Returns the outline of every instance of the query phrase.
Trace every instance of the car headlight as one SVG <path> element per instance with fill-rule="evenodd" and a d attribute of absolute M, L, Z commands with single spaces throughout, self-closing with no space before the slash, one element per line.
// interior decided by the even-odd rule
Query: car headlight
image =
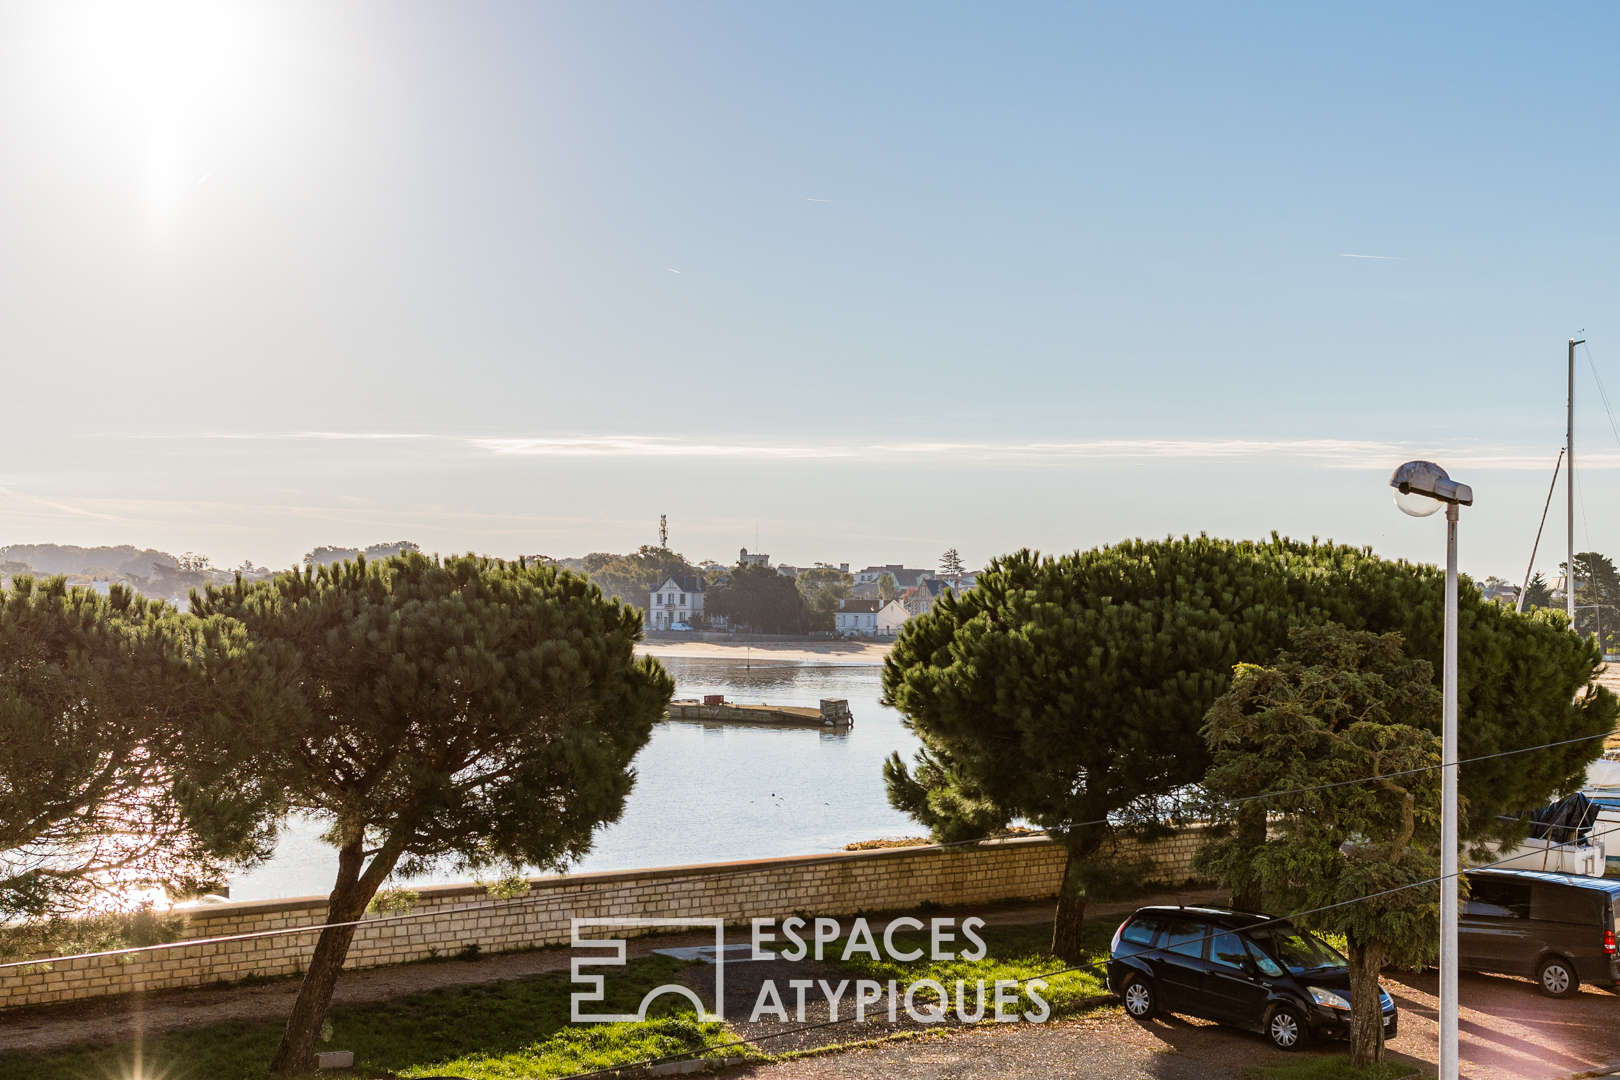
<path fill-rule="evenodd" d="M 1392 1011 L 1395 1007 L 1392 997 L 1385 991 L 1380 989 L 1380 1003 L 1381 1011 Z"/>
<path fill-rule="evenodd" d="M 1318 987 L 1307 987 L 1308 990 L 1316 1004 L 1333 1009 L 1349 1011 L 1351 1007 L 1349 1001 L 1339 993 Z"/>

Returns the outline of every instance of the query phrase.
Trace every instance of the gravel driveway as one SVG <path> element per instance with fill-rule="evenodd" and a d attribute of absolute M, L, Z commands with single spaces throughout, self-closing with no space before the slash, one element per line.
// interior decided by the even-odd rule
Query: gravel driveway
<path fill-rule="evenodd" d="M 877 1077 L 994 1080 L 1035 1076 L 1086 1077 L 1095 1080 L 1179 1080 L 1197 1077 L 1240 1080 L 1246 1067 L 1298 1060 L 1273 1048 L 1260 1036 L 1182 1017 L 1164 1017 L 1144 1025 L 1132 1021 L 1115 1005 L 1078 1018 L 1041 1025 L 1021 1024 L 963 1030 L 945 1037 L 927 1038 L 774 1065 L 742 1067 L 724 1075 L 761 1080 L 864 1080 Z M 1620 1070 L 1620 995 L 1588 987 L 1572 1000 L 1562 1001 L 1541 997 L 1530 980 L 1465 973 L 1461 978 L 1461 1075 L 1469 1080 L 1565 1080 Z M 1388 1045 L 1392 1059 L 1418 1064 L 1432 1077 L 1437 1059 L 1436 976 L 1432 973 L 1386 976 L 1386 984 L 1402 1009 L 1401 1035 Z M 1332 1044 L 1306 1053 L 1344 1052 L 1344 1044 Z"/>

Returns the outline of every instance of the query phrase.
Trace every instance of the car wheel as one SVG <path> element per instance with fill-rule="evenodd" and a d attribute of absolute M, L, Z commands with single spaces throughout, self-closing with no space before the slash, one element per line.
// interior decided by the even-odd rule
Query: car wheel
<path fill-rule="evenodd" d="M 1579 991 L 1579 980 L 1572 965 L 1562 957 L 1552 957 L 1542 962 L 1538 970 L 1537 979 L 1539 988 L 1544 995 L 1556 998 L 1568 998 L 1573 996 Z"/>
<path fill-rule="evenodd" d="M 1284 1051 L 1295 1051 L 1304 1047 L 1308 1037 L 1307 1028 L 1301 1015 L 1293 1007 L 1285 1005 L 1277 1008 L 1272 1014 L 1266 1025 L 1266 1035 L 1274 1046 Z"/>
<path fill-rule="evenodd" d="M 1132 975 L 1127 980 L 1122 990 L 1121 997 L 1127 1012 L 1134 1020 L 1143 1021 L 1150 1019 L 1156 1013 L 1156 997 L 1150 983 L 1139 975 Z"/>

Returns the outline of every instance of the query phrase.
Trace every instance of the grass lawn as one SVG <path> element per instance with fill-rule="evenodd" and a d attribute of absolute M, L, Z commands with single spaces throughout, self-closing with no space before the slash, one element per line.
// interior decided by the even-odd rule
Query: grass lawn
<path fill-rule="evenodd" d="M 1341 1055 L 1307 1058 L 1285 1065 L 1250 1068 L 1245 1074 L 1253 1080 L 1395 1080 L 1417 1074 L 1420 1069 L 1410 1064 L 1391 1062 L 1365 1068 L 1349 1067 L 1347 1055 Z"/>
<path fill-rule="evenodd" d="M 514 980 L 433 990 L 385 1002 L 332 1009 L 332 1038 L 319 1048 L 354 1050 L 357 1068 L 351 1073 L 321 1075 L 422 1077 L 449 1074 L 480 1080 L 540 1080 L 702 1048 L 734 1038 L 721 1023 L 698 1023 L 688 1002 L 668 994 L 656 1000 L 645 1024 L 569 1026 L 570 994 L 581 990 L 564 971 Z M 152 1080 L 263 1080 L 283 1028 L 280 1023 L 224 1023 L 167 1033 L 148 1040 L 140 1051 L 140 1076 Z M 0 1080 L 120 1080 L 135 1076 L 136 1046 L 129 1042 L 42 1052 L 0 1053 Z M 634 1012 L 647 990 L 672 981 L 684 962 L 656 955 L 630 963 L 607 977 L 607 1002 L 590 1006 L 600 1011 Z M 732 1048 L 727 1055 L 747 1056 L 745 1048 Z"/>
<path fill-rule="evenodd" d="M 896 951 L 905 952 L 921 949 L 924 955 L 912 962 L 896 962 L 887 956 L 876 962 L 865 952 L 840 960 L 848 938 L 839 943 L 838 952 L 825 954 L 843 969 L 860 978 L 900 981 L 902 992 L 906 984 L 926 978 L 940 982 L 954 1002 L 957 980 L 963 980 L 967 1012 L 971 1017 L 976 1009 L 977 980 L 985 982 L 986 1016 L 992 1016 L 995 980 L 1026 979 L 1069 966 L 1049 952 L 1052 934 L 1051 924 L 985 926 L 975 932 L 984 940 L 988 952 L 982 960 L 931 960 L 929 932 L 901 932 L 894 935 Z M 1055 1015 L 1074 1011 L 1088 1000 L 1107 993 L 1105 971 L 1101 967 L 1048 978 L 1048 987 L 1040 992 Z M 1090 919 L 1083 925 L 1087 960 L 1104 959 L 1118 918 Z M 973 944 L 963 938 L 958 927 L 956 941 L 941 948 L 959 953 Z M 918 1009 L 936 1001 L 930 990 L 917 992 L 913 1000 Z M 1020 985 L 1020 1012 L 1034 1008 Z M 875 935 L 881 952 L 882 935 Z"/>

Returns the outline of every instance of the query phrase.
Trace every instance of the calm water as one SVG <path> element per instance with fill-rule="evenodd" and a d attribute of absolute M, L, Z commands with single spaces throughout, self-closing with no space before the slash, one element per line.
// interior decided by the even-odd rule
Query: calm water
<path fill-rule="evenodd" d="M 917 743 L 892 711 L 879 705 L 881 667 L 873 665 L 753 664 L 751 669 L 730 660 L 665 659 L 665 665 L 678 681 L 677 698 L 722 693 L 731 701 L 815 706 L 821 697 L 848 698 L 856 722 L 847 733 L 710 726 L 681 722 L 660 723 L 635 763 L 639 777 L 620 822 L 598 833 L 593 851 L 575 871 L 598 871 L 826 852 L 855 840 L 922 833 L 918 825 L 888 806 L 882 785 L 881 762 L 896 749 L 908 760 Z M 271 863 L 232 881 L 232 899 L 257 899 L 327 893 L 335 874 L 335 851 L 317 840 L 318 827 L 297 822 L 283 838 Z M 423 883 L 459 879 L 449 873 L 416 879 Z"/>

